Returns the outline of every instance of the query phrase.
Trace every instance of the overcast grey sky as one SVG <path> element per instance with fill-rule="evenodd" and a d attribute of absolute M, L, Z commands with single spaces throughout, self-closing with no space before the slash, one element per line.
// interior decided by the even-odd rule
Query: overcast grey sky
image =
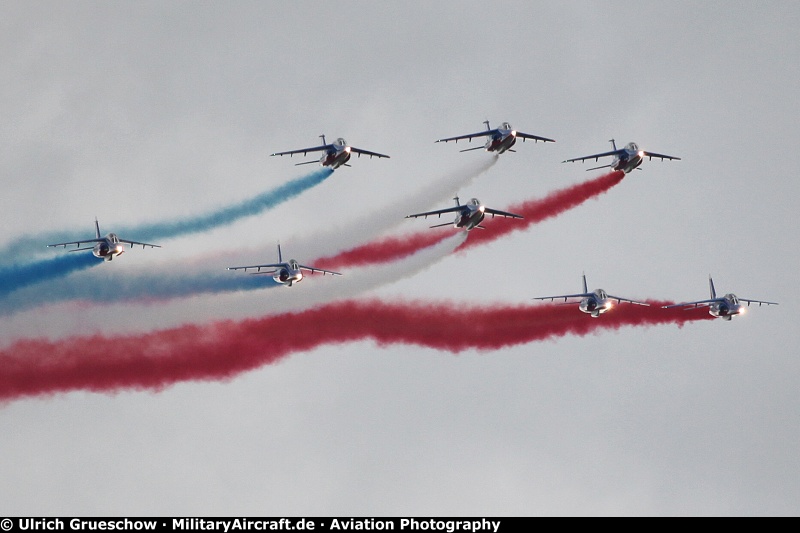
<path fill-rule="evenodd" d="M 411 346 L 377 347 L 372 341 L 320 347 L 224 382 L 182 383 L 160 392 L 75 393 L 16 401 L 0 407 L 0 515 L 798 515 L 800 498 L 797 294 L 798 248 L 797 173 L 800 6 L 795 2 L 393 2 L 5 2 L 0 9 L 0 176 L 0 247 L 25 234 L 85 228 L 89 235 L 96 215 L 105 229 L 191 215 L 251 197 L 316 168 L 268 154 L 316 144 L 318 135 L 342 136 L 355 146 L 392 155 L 390 160 L 359 159 L 302 196 L 260 216 L 196 236 L 166 241 L 162 250 L 134 250 L 110 264 L 51 283 L 112 282 L 142 271 L 178 274 L 199 255 L 272 262 L 276 240 L 310 260 L 333 226 L 341 233 L 461 171 L 464 185 L 430 200 L 444 208 L 455 193 L 501 208 L 598 175 L 562 160 L 607 150 L 610 137 L 683 160 L 648 162 L 605 195 L 559 217 L 368 291 L 372 297 L 525 304 L 533 296 L 577 291 L 584 270 L 590 285 L 632 298 L 699 299 L 707 295 L 707 276 L 713 275 L 718 291 L 782 303 L 732 320 L 611 332 L 457 355 Z M 306 301 L 338 280 L 314 277 L 272 299 L 274 290 L 180 301 L 164 306 L 49 307 L 0 318 L 1 345 L 38 332 L 56 338 L 86 331 L 144 331 L 156 326 L 270 314 L 279 302 Z M 484 119 L 557 140 L 556 144 L 522 143 L 474 180 L 465 176 L 491 156 L 433 140 L 480 130 Z M 423 229 L 425 222 L 400 220 L 385 235 Z"/>

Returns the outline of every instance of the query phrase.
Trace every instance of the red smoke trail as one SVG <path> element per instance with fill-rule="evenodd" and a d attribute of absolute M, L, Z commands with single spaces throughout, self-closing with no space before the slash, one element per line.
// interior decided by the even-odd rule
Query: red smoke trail
<path fill-rule="evenodd" d="M 181 381 L 230 379 L 241 373 L 274 362 L 294 352 L 306 351 L 321 345 L 372 339 L 380 345 L 412 344 L 456 353 L 468 349 L 490 350 L 567 335 L 585 335 L 590 332 L 627 326 L 682 325 L 686 322 L 713 318 L 703 309 L 662 309 L 663 302 L 653 302 L 653 307 L 620 305 L 596 320 L 578 311 L 577 306 L 551 305 L 495 305 L 491 306 L 418 303 L 386 303 L 378 301 L 347 301 L 299 312 L 234 322 L 223 321 L 204 326 L 191 325 L 136 335 L 74 337 L 58 341 L 21 340 L 0 352 L 0 401 L 77 390 L 111 392 L 126 389 L 160 390 Z"/>
<path fill-rule="evenodd" d="M 542 199 L 530 200 L 519 205 L 508 207 L 509 211 L 523 215 L 524 219 L 495 224 L 485 231 L 471 231 L 469 237 L 459 250 L 486 243 L 499 238 L 511 232 L 523 230 L 548 218 L 554 217 L 582 203 L 607 191 L 620 182 L 624 176 L 623 171 L 615 171 L 595 179 L 554 192 Z M 405 237 L 391 237 L 372 242 L 347 250 L 336 255 L 315 260 L 314 264 L 322 268 L 331 269 L 393 261 L 411 254 L 422 248 L 438 243 L 453 233 L 443 228 L 409 235 Z"/>
<path fill-rule="evenodd" d="M 622 181 L 625 175 L 623 171 L 614 171 L 598 178 L 555 192 L 540 200 L 530 200 L 518 205 L 511 206 L 506 210 L 526 217 L 521 220 L 510 221 L 506 224 L 493 224 L 485 231 L 471 231 L 468 239 L 458 249 L 464 250 L 474 246 L 485 244 L 512 232 L 524 230 L 531 225 L 536 224 L 560 214 L 606 192 Z"/>
<path fill-rule="evenodd" d="M 393 261 L 412 254 L 422 249 L 440 242 L 452 235 L 452 232 L 430 232 L 411 234 L 404 237 L 389 237 L 349 249 L 334 256 L 318 259 L 314 261 L 315 266 L 326 269 L 340 268 L 350 266 L 363 265 Z"/>

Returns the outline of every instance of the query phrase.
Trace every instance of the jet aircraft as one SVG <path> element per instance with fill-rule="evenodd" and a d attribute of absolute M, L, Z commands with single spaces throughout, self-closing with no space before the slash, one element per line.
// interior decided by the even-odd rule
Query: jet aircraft
<path fill-rule="evenodd" d="M 70 245 L 76 245 L 77 249 L 69 250 L 71 252 L 91 250 L 93 255 L 106 261 L 111 261 L 116 256 L 118 256 L 125 252 L 124 243 L 130 244 L 133 247 L 140 244 L 142 247 L 161 248 L 158 245 L 129 240 L 121 239 L 114 233 L 109 233 L 103 237 L 101 237 L 98 220 L 95 218 L 96 238 L 70 242 L 53 244 L 46 245 L 49 247 L 66 247 Z M 91 247 L 81 248 L 80 245 L 90 243 L 96 243 Z"/>
<path fill-rule="evenodd" d="M 664 159 L 675 160 L 679 160 L 682 158 L 641 150 L 635 142 L 628 143 L 624 148 L 618 149 L 614 139 L 610 139 L 614 150 L 602 153 L 566 160 L 561 163 L 580 161 L 584 161 L 590 159 L 597 161 L 601 157 L 613 156 L 614 158 L 610 164 L 591 168 L 586 170 L 589 171 L 604 168 L 611 168 L 614 170 L 621 170 L 627 174 L 641 165 L 645 157 L 648 157 L 651 161 L 653 157 L 659 158 L 663 161 Z"/>
<path fill-rule="evenodd" d="M 328 144 L 324 135 L 320 135 L 323 144 L 319 146 L 282 152 L 273 153 L 271 156 L 278 156 L 299 154 L 301 153 L 305 156 L 309 152 L 315 152 L 319 151 L 323 153 L 319 160 L 321 166 L 328 166 L 335 170 L 342 165 L 349 166 L 347 163 L 350 159 L 352 153 L 356 153 L 359 157 L 363 154 L 371 157 L 386 158 L 390 156 L 382 154 L 353 147 L 349 145 L 343 138 L 339 138 L 332 143 Z M 314 160 L 299 163 L 294 166 L 314 163 Z"/>
<path fill-rule="evenodd" d="M 613 306 L 615 300 L 617 303 L 624 302 L 639 305 L 649 306 L 649 303 L 629 299 L 608 294 L 604 289 L 597 289 L 592 292 L 588 291 L 586 276 L 584 273 L 583 278 L 583 293 L 565 295 L 542 297 L 533 298 L 536 300 L 548 300 L 552 301 L 563 298 L 565 303 L 571 298 L 581 298 L 579 305 L 579 310 L 584 313 L 590 314 L 592 318 L 598 318 L 601 314 L 610 310 Z"/>
<path fill-rule="evenodd" d="M 241 270 L 256 269 L 257 271 L 251 274 L 271 274 L 276 282 L 291 287 L 294 283 L 298 283 L 303 280 L 304 276 L 301 270 L 307 270 L 312 272 L 321 272 L 324 274 L 341 275 L 340 273 L 314 267 L 299 264 L 294 258 L 283 262 L 280 244 L 278 244 L 278 254 L 279 258 L 278 263 L 236 267 L 228 267 L 228 270 Z M 270 269 L 265 272 L 261 272 L 262 268 Z"/>
<path fill-rule="evenodd" d="M 487 131 L 453 137 L 441 139 L 434 142 L 446 142 L 467 139 L 471 142 L 474 137 L 489 137 L 483 146 L 461 150 L 463 152 L 474 150 L 484 149 L 488 152 L 495 152 L 501 154 L 507 151 L 516 152 L 511 148 L 516 142 L 517 138 L 522 138 L 523 142 L 527 139 L 531 139 L 536 142 L 540 141 L 547 142 L 556 142 L 552 139 L 546 138 L 517 131 L 512 128 L 511 124 L 507 122 L 503 122 L 499 128 L 491 129 L 488 120 L 484 121 Z"/>
<path fill-rule="evenodd" d="M 476 227 L 482 229 L 486 229 L 479 224 L 484 220 L 486 214 L 491 214 L 494 219 L 495 215 L 500 216 L 520 219 L 525 217 L 520 215 L 493 209 L 485 207 L 477 198 L 472 198 L 469 203 L 462 205 L 459 202 L 459 198 L 455 197 L 456 206 L 449 208 L 409 215 L 406 218 L 428 217 L 434 215 L 441 217 L 441 214 L 453 212 L 457 213 L 456 217 L 452 225 L 456 228 L 464 228 L 467 232 Z M 431 228 L 447 226 L 451 223 L 433 225 Z"/>
<path fill-rule="evenodd" d="M 709 306 L 709 314 L 715 317 L 730 321 L 733 316 L 746 313 L 746 307 L 753 303 L 758 303 L 760 308 L 761 305 L 778 305 L 777 303 L 764 301 L 741 298 L 732 293 L 725 294 L 723 297 L 717 297 L 713 281 L 710 275 L 709 280 L 710 299 L 692 302 L 687 302 L 665 306 L 663 308 Z M 742 302 L 747 302 L 747 306 L 744 306 Z"/>

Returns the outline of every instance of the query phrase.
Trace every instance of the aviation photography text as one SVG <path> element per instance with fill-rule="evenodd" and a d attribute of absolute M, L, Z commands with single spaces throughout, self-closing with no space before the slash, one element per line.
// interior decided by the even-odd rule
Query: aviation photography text
<path fill-rule="evenodd" d="M 472 518 L 468 519 L 398 518 L 318 518 L 314 519 L 298 518 L 146 518 L 139 519 L 121 518 L 28 518 L 7 518 L 0 520 L 0 530 L 5 533 L 28 531 L 206 531 L 225 533 L 240 531 L 422 531 L 449 533 L 464 532 L 488 532 L 497 533 L 500 529 L 501 519 Z"/>

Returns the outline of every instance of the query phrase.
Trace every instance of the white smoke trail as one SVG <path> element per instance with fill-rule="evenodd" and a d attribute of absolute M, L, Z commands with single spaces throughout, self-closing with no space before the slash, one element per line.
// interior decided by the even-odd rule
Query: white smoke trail
<path fill-rule="evenodd" d="M 295 311 L 344 299 L 350 299 L 387 284 L 402 280 L 418 274 L 453 252 L 467 238 L 467 232 L 461 231 L 441 242 L 395 262 L 358 269 L 341 276 L 309 275 L 302 283 L 290 288 L 281 286 L 259 290 L 249 290 L 210 295 L 206 294 L 163 301 L 129 301 L 110 304 L 99 304 L 87 301 L 75 300 L 45 306 L 0 318 L 0 337 L 4 346 L 21 337 L 38 337 L 59 338 L 72 335 L 97 333 L 112 334 L 132 333 L 218 319 L 236 319 Z"/>

